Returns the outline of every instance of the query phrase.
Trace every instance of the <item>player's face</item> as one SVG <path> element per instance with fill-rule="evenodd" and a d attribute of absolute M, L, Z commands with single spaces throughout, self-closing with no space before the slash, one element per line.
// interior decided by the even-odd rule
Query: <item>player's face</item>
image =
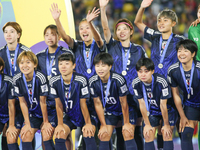
<path fill-rule="evenodd" d="M 181 47 L 179 47 L 177 54 L 177 56 L 180 62 L 184 64 L 186 64 L 192 61 L 193 61 L 193 57 L 195 56 L 195 53 L 192 54 L 191 51 L 190 52 L 187 48 L 186 50 L 182 45 Z"/>
<path fill-rule="evenodd" d="M 200 8 L 199 7 L 197 14 L 197 16 L 200 20 Z"/>
<path fill-rule="evenodd" d="M 147 83 L 151 83 L 152 81 L 152 75 L 154 72 L 154 70 L 146 70 L 148 69 L 144 66 L 142 66 L 139 71 L 137 71 L 139 79 L 143 82 Z"/>
<path fill-rule="evenodd" d="M 165 33 L 170 32 L 172 31 L 172 27 L 175 26 L 176 22 L 171 22 L 173 21 L 169 18 L 165 17 L 162 17 L 157 20 L 157 25 L 158 29 L 161 33 Z"/>
<path fill-rule="evenodd" d="M 84 21 L 80 23 L 79 28 L 79 33 L 81 38 L 84 42 L 88 42 L 92 41 L 93 37 L 92 32 L 88 23 L 86 22 L 88 21 Z"/>
<path fill-rule="evenodd" d="M 9 44 L 17 43 L 17 41 L 20 36 L 19 32 L 18 34 L 17 31 L 11 26 L 7 26 L 4 31 L 4 37 L 8 45 Z"/>
<path fill-rule="evenodd" d="M 71 74 L 71 72 L 72 74 L 75 67 L 75 64 L 72 63 L 72 61 L 68 61 L 64 60 L 63 61 L 59 61 L 59 63 L 58 67 L 60 72 L 62 76 L 66 76 Z"/>
<path fill-rule="evenodd" d="M 44 34 L 44 39 L 45 43 L 49 46 L 47 47 L 57 47 L 58 45 L 58 39 L 59 41 L 58 34 L 56 32 L 49 28 L 48 30 L 47 28 L 45 35 Z"/>
<path fill-rule="evenodd" d="M 29 58 L 25 56 L 23 57 L 22 57 L 21 61 L 19 63 L 19 67 L 21 72 L 26 76 L 27 76 L 31 74 L 33 74 L 34 70 L 34 68 L 38 67 L 34 64 L 34 62 L 29 59 Z"/>
<path fill-rule="evenodd" d="M 130 30 L 130 29 L 127 25 L 123 24 L 121 24 L 117 27 L 116 32 L 117 38 L 121 41 L 130 40 L 130 36 L 133 34 L 133 30 Z"/>
<path fill-rule="evenodd" d="M 110 70 L 112 66 L 110 66 L 106 64 L 104 64 L 101 60 L 99 63 L 95 65 L 95 70 L 97 74 L 100 78 L 103 78 L 108 79 L 110 74 Z"/>

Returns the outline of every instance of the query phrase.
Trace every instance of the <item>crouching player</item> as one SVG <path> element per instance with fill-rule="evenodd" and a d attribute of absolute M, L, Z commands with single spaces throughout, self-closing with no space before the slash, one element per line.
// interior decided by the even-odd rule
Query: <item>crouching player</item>
<path fill-rule="evenodd" d="M 138 72 L 138 77 L 133 80 L 132 85 L 135 94 L 139 102 L 140 108 L 144 121 L 145 125 L 143 131 L 144 136 L 145 140 L 145 150 L 155 150 L 154 141 L 156 128 L 160 125 L 160 121 L 163 120 L 164 124 L 161 130 L 162 132 L 163 137 L 164 141 L 164 150 L 173 150 L 172 132 L 176 123 L 178 116 L 177 112 L 174 109 L 169 103 L 167 99 L 171 98 L 171 90 L 164 76 L 154 73 L 154 64 L 152 60 L 148 58 L 142 58 L 137 62 L 136 66 L 137 74 Z"/>
<path fill-rule="evenodd" d="M 58 67 L 61 74 L 56 76 L 52 77 L 49 82 L 50 86 L 50 96 L 54 97 L 56 102 L 56 108 L 58 121 L 58 125 L 55 129 L 54 135 L 55 137 L 55 150 L 66 150 L 65 141 L 71 130 L 77 127 L 82 127 L 83 135 L 87 150 L 94 150 L 97 148 L 96 143 L 94 137 L 95 130 L 95 126 L 91 122 L 89 112 L 85 100 L 89 98 L 89 91 L 88 87 L 87 80 L 83 75 L 73 72 L 75 65 L 75 59 L 74 55 L 67 53 L 63 53 L 58 58 Z"/>
<path fill-rule="evenodd" d="M 19 66 L 21 72 L 17 74 L 13 77 L 14 91 L 16 96 L 19 98 L 21 110 L 24 117 L 24 121 L 25 125 L 23 126 L 20 135 L 21 133 L 22 143 L 22 149 L 25 150 L 33 150 L 32 143 L 32 141 L 37 130 L 39 130 L 43 126 L 45 127 L 42 133 L 42 134 L 44 141 L 49 140 L 51 140 L 45 137 L 50 137 L 49 134 L 51 133 L 52 127 L 48 120 L 47 108 L 46 103 L 46 97 L 48 94 L 48 89 L 47 80 L 45 76 L 40 72 L 34 70 L 37 66 L 38 62 L 37 58 L 33 52 L 29 51 L 23 51 L 18 57 L 17 61 L 17 65 Z M 47 143 L 46 145 L 45 143 L 45 149 L 51 150 L 53 149 L 53 145 Z"/>
<path fill-rule="evenodd" d="M 114 72 L 110 71 L 112 67 L 113 63 L 113 59 L 111 55 L 107 53 L 100 53 L 95 56 L 93 64 L 94 64 L 97 75 L 92 76 L 89 80 L 89 85 L 91 93 L 91 97 L 93 98 L 95 107 L 99 120 L 101 124 L 100 129 L 98 134 L 99 140 L 100 138 L 99 150 L 109 150 L 109 141 L 114 129 L 119 123 L 123 121 L 123 136 L 125 141 L 126 149 L 129 150 L 136 150 L 137 146 L 134 139 L 134 132 L 136 120 L 135 115 L 137 114 L 131 110 L 129 114 L 129 109 L 127 101 L 128 88 L 127 87 L 126 81 L 123 76 Z"/>
<path fill-rule="evenodd" d="M 168 68 L 168 79 L 171 86 L 175 104 L 179 113 L 180 117 L 179 132 L 181 132 L 181 146 L 182 150 L 193 150 L 192 138 L 194 130 L 194 128 L 199 120 L 200 118 L 200 94 L 199 90 L 200 86 L 200 62 L 195 59 L 196 58 L 196 54 L 198 49 L 196 43 L 191 40 L 186 39 L 181 41 L 176 45 L 177 55 L 178 58 L 180 62 L 178 62 Z M 182 90 L 184 95 L 183 105 L 182 107 L 182 102 L 179 95 L 178 86 Z"/>

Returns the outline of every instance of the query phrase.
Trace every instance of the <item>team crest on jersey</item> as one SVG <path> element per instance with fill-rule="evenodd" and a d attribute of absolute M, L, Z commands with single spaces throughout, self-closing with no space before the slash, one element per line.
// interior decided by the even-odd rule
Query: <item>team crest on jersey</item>
<path fill-rule="evenodd" d="M 71 96 L 71 92 L 69 93 L 70 92 L 65 92 L 65 96 L 66 98 L 70 98 Z"/>
<path fill-rule="evenodd" d="M 162 49 L 166 49 L 165 48 L 167 41 L 163 41 L 162 44 Z"/>
<path fill-rule="evenodd" d="M 32 89 L 27 89 L 29 90 L 29 94 L 32 95 Z"/>
<path fill-rule="evenodd" d="M 148 92 L 147 94 L 148 98 L 152 98 L 153 96 L 152 92 Z"/>
<path fill-rule="evenodd" d="M 188 79 L 190 78 L 186 79 L 186 82 L 189 87 L 190 83 L 190 79 Z"/>
<path fill-rule="evenodd" d="M 11 64 L 14 65 L 14 58 L 11 58 Z"/>

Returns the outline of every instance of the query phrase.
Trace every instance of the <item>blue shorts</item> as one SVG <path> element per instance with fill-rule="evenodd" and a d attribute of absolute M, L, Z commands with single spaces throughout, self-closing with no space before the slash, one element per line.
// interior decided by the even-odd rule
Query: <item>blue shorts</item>
<path fill-rule="evenodd" d="M 69 116 L 64 113 L 63 114 L 63 124 L 65 124 L 70 128 L 71 132 L 72 130 L 77 128 L 77 126 L 73 124 L 75 123 L 71 122 L 71 120 Z"/>
<path fill-rule="evenodd" d="M 183 110 L 184 109 L 185 116 L 186 116 L 188 120 L 200 121 L 200 108 L 196 108 L 188 106 L 184 106 Z"/>
<path fill-rule="evenodd" d="M 122 122 L 122 125 L 124 120 L 123 119 L 123 115 L 117 116 L 116 116 L 111 113 L 107 112 L 104 113 L 106 124 L 108 125 L 117 126 L 120 121 Z M 135 125 L 136 124 L 137 116 L 137 110 L 133 110 L 129 112 L 129 120 L 132 125 Z"/>
<path fill-rule="evenodd" d="M 162 117 L 162 115 L 150 115 L 149 118 L 150 123 L 152 127 L 156 127 L 160 125 L 160 121 L 163 120 Z M 171 126 L 175 126 L 176 122 L 178 118 L 178 114 L 175 110 L 174 112 L 168 113 L 168 118 L 170 127 Z M 163 124 L 164 126 L 164 121 Z"/>
<path fill-rule="evenodd" d="M 29 116 L 29 117 L 31 128 L 40 129 L 43 122 L 43 118 L 39 118 L 34 116 L 33 117 L 31 113 Z"/>
<path fill-rule="evenodd" d="M 53 127 L 55 128 L 56 127 L 58 122 L 57 119 L 57 114 L 56 113 L 54 114 L 48 115 L 48 120 L 49 122 L 52 126 Z"/>

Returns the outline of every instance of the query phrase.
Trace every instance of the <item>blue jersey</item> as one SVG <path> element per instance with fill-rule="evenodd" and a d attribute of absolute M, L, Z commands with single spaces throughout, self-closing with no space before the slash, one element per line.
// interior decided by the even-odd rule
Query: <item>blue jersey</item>
<path fill-rule="evenodd" d="M 14 90 L 15 96 L 20 97 L 24 97 L 26 101 L 28 107 L 29 113 L 30 114 L 35 117 L 42 118 L 42 112 L 40 106 L 40 96 L 47 96 L 48 94 L 48 88 L 46 76 L 39 71 L 35 71 L 35 83 L 33 99 L 31 98 L 32 100 L 32 107 L 29 99 L 28 93 L 29 91 L 30 97 L 32 97 L 32 81 L 28 82 L 27 81 L 28 90 L 28 91 L 27 91 L 23 78 L 23 74 L 21 73 L 16 74 L 13 78 Z"/>
<path fill-rule="evenodd" d="M 63 53 L 72 53 L 74 55 L 70 50 L 61 46 L 60 47 L 60 48 L 56 54 L 55 56 L 55 53 L 50 54 L 48 53 L 49 64 L 54 58 L 54 60 L 52 66 L 51 73 L 48 77 L 47 68 L 48 70 L 46 61 L 47 59 L 47 49 L 40 52 L 36 54 L 36 55 L 38 59 L 38 70 L 40 71 L 50 79 L 50 77 L 57 76 L 55 75 L 60 75 L 60 73 L 58 67 L 58 57 Z M 48 96 L 47 97 L 47 105 L 51 107 L 47 107 L 50 108 L 55 108 L 55 99 Z M 51 111 L 56 111 L 51 109 L 52 110 L 48 110 L 48 112 Z"/>
<path fill-rule="evenodd" d="M 163 35 L 158 31 L 156 31 L 150 28 L 146 27 L 144 31 L 144 38 L 148 40 L 152 43 L 151 48 L 151 58 L 154 63 L 155 67 L 155 73 L 158 73 L 166 77 L 167 77 L 167 71 L 170 66 L 178 61 L 176 48 L 176 44 L 180 41 L 184 39 L 186 38 L 184 37 L 179 35 L 173 34 L 172 38 L 168 46 L 164 59 L 162 65 L 163 63 L 163 68 L 160 69 L 158 66 L 160 62 L 161 54 L 159 46 L 160 46 L 160 37 Z M 161 46 L 165 47 L 164 45 Z M 162 52 L 162 49 L 161 50 Z"/>
<path fill-rule="evenodd" d="M 100 49 L 96 43 L 95 41 L 94 45 L 93 50 L 91 57 L 91 65 L 90 70 L 91 68 L 91 72 L 89 75 L 87 72 L 87 68 L 84 57 L 83 50 L 83 43 L 82 41 L 78 41 L 74 40 L 74 46 L 72 50 L 74 52 L 76 60 L 76 66 L 75 68 L 76 72 L 82 74 L 88 79 L 93 75 L 96 74 L 94 65 L 93 64 L 94 57 L 99 53 L 101 52 L 105 52 L 106 51 L 106 47 L 105 45 Z M 88 57 L 88 55 L 90 50 L 90 46 L 91 46 L 90 44 L 87 48 L 86 46 L 86 53 Z"/>
<path fill-rule="evenodd" d="M 153 88 L 153 92 L 151 88 L 152 85 L 150 84 L 146 84 L 142 82 L 139 78 L 140 77 L 135 78 L 132 83 L 132 87 L 134 91 L 135 95 L 138 98 L 136 99 L 140 99 L 144 98 L 143 91 L 143 85 L 145 86 L 146 94 L 147 94 L 148 104 L 149 106 L 149 102 L 150 104 L 150 114 L 153 115 L 162 115 L 160 107 L 160 101 L 164 99 L 168 99 L 171 98 L 171 91 L 170 87 L 167 82 L 167 81 L 164 77 L 164 76 L 154 73 L 153 75 L 154 79 Z M 169 100 L 167 103 L 168 112 L 170 113 L 170 112 L 174 111 L 174 110 L 170 104 Z M 150 98 L 151 100 L 151 104 L 150 102 Z"/>
<path fill-rule="evenodd" d="M 81 109 L 80 104 L 80 100 L 82 99 L 89 98 L 88 82 L 86 78 L 82 75 L 75 72 L 73 74 L 73 78 L 71 83 L 71 90 L 69 94 L 69 89 L 70 85 L 63 83 L 64 85 L 64 89 L 62 89 L 61 79 L 61 75 L 55 76 L 51 78 L 49 82 L 50 86 L 50 95 L 55 98 L 60 98 L 61 101 L 63 106 L 63 111 L 69 116 L 71 120 L 76 126 L 81 127 L 84 125 L 84 120 Z M 69 97 L 68 102 L 67 99 L 68 95 Z M 67 103 L 67 107 L 66 106 Z M 67 112 L 66 110 L 67 109 Z"/>
<path fill-rule="evenodd" d="M 123 76 L 114 72 L 110 72 L 110 87 L 105 105 L 106 110 L 105 111 L 117 116 L 122 115 L 122 111 L 119 97 L 122 97 L 128 95 L 129 93 L 127 86 L 126 81 Z M 97 75 L 93 75 L 89 80 L 90 93 L 92 98 L 96 98 L 99 97 L 101 101 L 104 100 L 105 96 L 106 91 L 107 83 L 102 83 L 101 80 L 99 76 Z M 103 95 L 104 97 L 102 97 L 101 87 L 101 83 L 102 85 L 103 91 Z M 102 104 L 103 106 L 103 101 Z"/>
<path fill-rule="evenodd" d="M 200 72 L 200 63 L 199 61 L 195 61 L 195 66 L 194 71 L 193 78 L 191 86 L 190 98 L 188 99 L 187 100 L 188 95 L 184 82 L 180 69 L 180 63 L 178 62 L 169 67 L 168 72 L 168 80 L 170 84 L 171 87 L 178 87 L 178 85 L 183 92 L 184 97 L 183 104 L 187 106 L 198 108 L 200 107 Z M 187 85 L 191 84 L 190 83 L 190 76 L 191 72 L 189 70 L 188 72 L 184 72 L 184 73 L 186 80 Z"/>
<path fill-rule="evenodd" d="M 124 76 L 126 80 L 127 84 L 128 85 L 130 94 L 134 95 L 133 89 L 131 87 L 132 80 L 136 77 L 137 77 L 137 72 L 135 68 L 136 66 L 136 64 L 140 58 L 147 57 L 147 56 L 144 49 L 143 50 L 142 46 L 132 43 L 131 42 L 131 47 L 127 64 L 127 69 L 126 67 L 127 74 Z M 113 67 L 112 65 L 112 70 L 120 74 L 122 74 L 123 68 L 123 64 L 122 60 L 123 60 L 122 52 L 122 48 L 119 41 L 115 40 L 111 37 L 111 38 L 108 45 L 107 43 L 108 53 L 111 54 L 114 60 Z M 133 97 L 131 96 L 130 95 L 128 100 L 131 105 L 138 105 L 133 101 Z M 123 48 L 124 51 L 127 48 Z"/>
<path fill-rule="evenodd" d="M 1 74 L 2 78 L 1 84 L 0 95 L 0 120 L 2 123 L 6 123 L 9 119 L 8 104 L 8 100 L 11 99 L 15 99 L 13 90 L 12 77 L 11 77 L 7 75 Z"/>
<path fill-rule="evenodd" d="M 11 69 L 9 64 L 7 55 L 6 51 L 7 49 L 7 45 L 3 46 L 5 47 L 0 48 L 0 57 L 2 57 L 5 63 L 4 74 L 12 75 L 11 74 Z M 31 49 L 27 47 L 22 44 L 19 44 L 19 48 L 17 56 L 18 57 L 21 52 L 26 51 L 31 51 Z M 9 51 L 10 53 L 10 57 L 12 65 L 12 67 L 14 63 L 14 59 L 15 51 Z M 15 72 L 14 70 L 14 75 L 15 75 L 20 72 L 20 70 L 17 64 L 16 63 Z"/>

